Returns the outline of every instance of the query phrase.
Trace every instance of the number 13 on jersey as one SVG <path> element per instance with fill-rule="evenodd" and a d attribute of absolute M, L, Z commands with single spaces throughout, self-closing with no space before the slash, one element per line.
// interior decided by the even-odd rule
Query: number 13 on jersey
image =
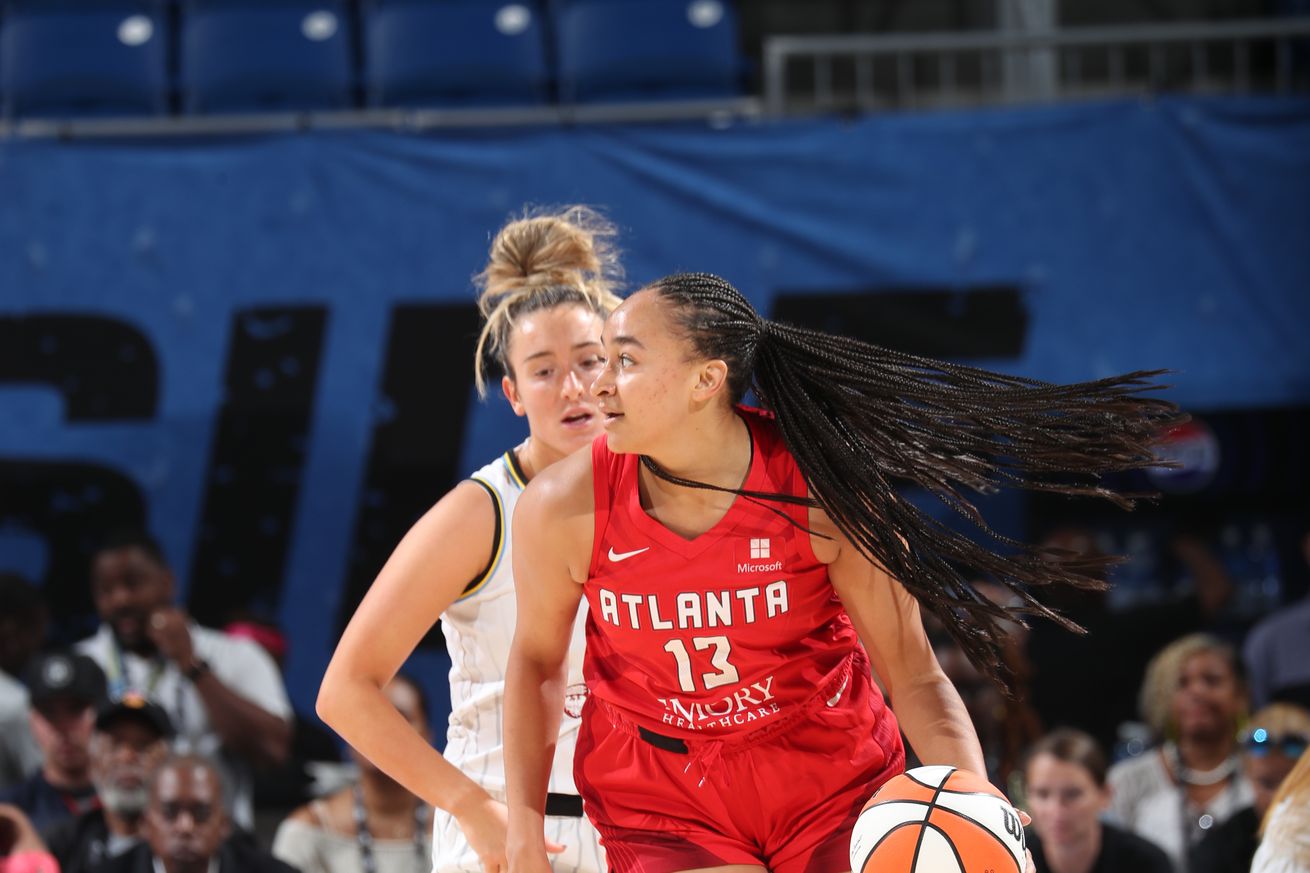
<path fill-rule="evenodd" d="M 723 635 L 694 637 L 691 641 L 696 651 L 703 651 L 713 649 L 710 659 L 710 665 L 718 672 L 706 672 L 700 674 L 703 689 L 708 690 L 724 685 L 737 683 L 739 679 L 738 670 L 728 661 L 731 648 L 729 639 Z M 664 646 L 664 650 L 673 655 L 676 660 L 680 687 L 684 692 L 695 693 L 698 689 L 694 680 L 692 659 L 684 642 L 678 638 L 672 638 Z"/>

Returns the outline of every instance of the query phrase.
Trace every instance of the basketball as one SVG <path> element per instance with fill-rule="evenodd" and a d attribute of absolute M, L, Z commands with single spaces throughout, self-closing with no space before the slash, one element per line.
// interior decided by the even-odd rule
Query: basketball
<path fill-rule="evenodd" d="M 980 776 L 948 766 L 924 766 L 892 778 L 879 789 L 860 814 L 853 830 L 850 848 L 851 869 L 857 873 L 1023 873 L 1025 866 L 1025 840 L 1018 813 L 997 789 Z"/>

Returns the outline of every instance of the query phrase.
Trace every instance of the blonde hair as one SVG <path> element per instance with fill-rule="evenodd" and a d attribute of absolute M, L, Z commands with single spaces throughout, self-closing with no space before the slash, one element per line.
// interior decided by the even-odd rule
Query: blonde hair
<path fill-rule="evenodd" d="M 612 240 L 617 230 L 594 209 L 576 204 L 555 211 L 529 210 L 500 229 L 492 241 L 487 264 L 474 280 L 480 291 L 478 303 L 484 322 L 477 344 L 475 367 L 476 383 L 480 396 L 486 397 L 486 360 L 493 357 L 507 376 L 514 377 L 507 358 L 510 336 L 518 316 L 567 304 L 583 305 L 603 318 L 621 302 L 614 289 L 622 274 Z"/>
<path fill-rule="evenodd" d="M 1185 664 L 1193 656 L 1204 653 L 1218 654 L 1230 668 L 1240 689 L 1245 687 L 1244 677 L 1234 648 L 1223 640 L 1208 634 L 1196 633 L 1182 637 L 1167 646 L 1153 657 L 1147 667 L 1139 698 L 1139 710 L 1143 719 L 1151 728 L 1157 738 L 1167 738 L 1172 728 L 1172 700 Z"/>
<path fill-rule="evenodd" d="M 1272 736 L 1278 737 L 1289 733 L 1293 734 L 1298 733 L 1310 736 L 1310 711 L 1298 705 L 1282 702 L 1275 702 L 1267 705 L 1253 714 L 1250 719 L 1250 729 L 1263 728 Z"/>
<path fill-rule="evenodd" d="M 1260 834 L 1263 837 L 1271 822 L 1274 812 L 1284 801 L 1303 807 L 1310 803 L 1310 752 L 1304 752 L 1279 786 L 1261 823 Z"/>

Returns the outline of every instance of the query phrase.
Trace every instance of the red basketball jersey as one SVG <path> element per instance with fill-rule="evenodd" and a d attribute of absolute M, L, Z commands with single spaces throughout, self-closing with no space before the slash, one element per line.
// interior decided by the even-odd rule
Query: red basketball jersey
<path fill-rule="evenodd" d="M 766 507 L 738 495 L 726 515 L 712 529 L 689 541 L 658 523 L 639 504 L 637 455 L 611 453 L 603 435 L 594 442 L 595 532 L 591 569 L 584 591 L 589 603 L 584 669 L 589 691 L 649 729 L 671 736 L 716 738 L 766 727 L 815 694 L 860 643 L 849 618 L 828 579 L 827 568 L 813 555 L 806 526 L 809 512 L 805 507 L 770 501 Z M 740 409 L 752 436 L 752 460 L 743 490 L 805 496 L 807 487 L 771 416 L 756 409 Z"/>

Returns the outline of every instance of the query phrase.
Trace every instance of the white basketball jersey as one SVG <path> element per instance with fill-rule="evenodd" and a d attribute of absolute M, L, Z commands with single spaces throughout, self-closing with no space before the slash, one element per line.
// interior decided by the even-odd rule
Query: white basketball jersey
<path fill-rule="evenodd" d="M 506 667 L 517 615 L 511 560 L 512 550 L 511 521 L 515 504 L 526 483 L 513 452 L 507 453 L 475 472 L 471 478 L 487 490 L 497 509 L 496 542 L 488 567 L 442 615 L 442 626 L 452 664 L 449 676 L 452 706 L 444 756 L 492 795 L 503 801 L 505 786 L 503 706 L 504 702 Z M 548 790 L 556 793 L 577 794 L 573 779 L 573 758 L 585 685 L 582 670 L 586 600 L 582 601 L 568 660 L 568 690 Z"/>

